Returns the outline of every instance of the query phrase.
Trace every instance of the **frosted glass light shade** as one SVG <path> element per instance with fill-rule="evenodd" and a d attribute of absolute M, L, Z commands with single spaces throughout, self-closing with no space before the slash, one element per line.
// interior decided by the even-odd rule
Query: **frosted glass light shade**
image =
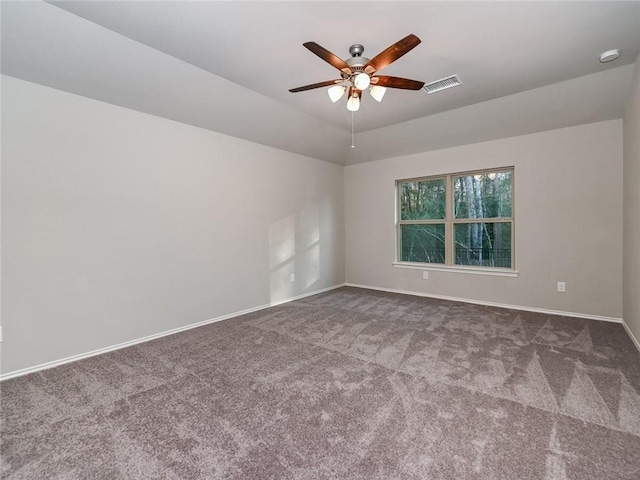
<path fill-rule="evenodd" d="M 356 75 L 354 81 L 354 85 L 357 89 L 362 90 L 364 90 L 369 87 L 370 83 L 370 79 L 369 75 L 363 72 Z"/>
<path fill-rule="evenodd" d="M 330 98 L 333 103 L 337 102 L 344 94 L 346 90 L 345 86 L 340 85 L 336 85 L 328 89 L 328 94 Z"/>
<path fill-rule="evenodd" d="M 386 88 L 381 86 L 373 86 L 370 91 L 371 96 L 378 102 L 381 102 L 386 92 Z"/>
<path fill-rule="evenodd" d="M 347 109 L 350 111 L 354 112 L 359 110 L 360 104 L 360 100 L 358 96 L 351 96 L 347 102 Z"/>

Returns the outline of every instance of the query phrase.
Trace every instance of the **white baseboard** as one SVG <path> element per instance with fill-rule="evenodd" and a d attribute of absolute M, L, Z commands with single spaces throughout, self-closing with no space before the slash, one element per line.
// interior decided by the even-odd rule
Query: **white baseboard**
<path fill-rule="evenodd" d="M 422 292 L 418 292 L 349 283 L 344 283 L 270 303 L 258 306 L 195 323 L 110 346 L 60 359 L 0 375 L 0 381 L 2 381 L 40 371 L 131 346 L 184 331 L 214 323 L 290 302 L 336 289 L 345 286 L 410 295 L 482 305 L 526 311 L 612 322 L 622 324 L 636 347 L 640 350 L 640 343 L 623 320 L 619 318 L 553 310 L 483 301 L 458 297 L 429 294 Z"/>
<path fill-rule="evenodd" d="M 638 351 L 640 352 L 640 343 L 628 326 L 624 321 L 624 319 L 622 323 L 627 333 L 631 339 Z"/>
<path fill-rule="evenodd" d="M 87 358 L 117 350 L 166 336 L 203 326 L 225 320 L 297 300 L 339 288 L 345 286 L 345 284 L 340 284 L 281 300 L 258 306 L 195 323 L 121 343 L 76 355 L 26 368 L 0 375 L 0 381 L 2 381 L 40 371 Z"/>
<path fill-rule="evenodd" d="M 525 311 L 564 316 L 619 323 L 624 323 L 621 318 L 603 316 L 572 312 L 560 311 L 523 306 L 498 303 L 465 298 L 430 294 L 422 292 L 417 292 L 356 284 L 346 283 L 345 286 L 360 288 L 410 295 L 446 300 L 483 305 Z"/>

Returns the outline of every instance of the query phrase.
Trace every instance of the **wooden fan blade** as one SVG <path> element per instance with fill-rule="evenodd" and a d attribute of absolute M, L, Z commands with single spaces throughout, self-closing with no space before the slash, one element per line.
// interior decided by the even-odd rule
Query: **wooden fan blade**
<path fill-rule="evenodd" d="M 350 67 L 345 61 L 338 57 L 334 54 L 318 44 L 314 42 L 307 42 L 302 45 L 322 59 L 337 69 L 349 75 L 353 73 Z"/>
<path fill-rule="evenodd" d="M 364 69 L 365 73 L 371 74 L 382 69 L 402 56 L 417 46 L 421 41 L 416 35 L 411 34 L 392 45 L 377 55 L 366 64 Z"/>
<path fill-rule="evenodd" d="M 382 86 L 392 88 L 412 90 L 420 90 L 424 86 L 424 82 L 403 78 L 398 77 L 386 76 L 375 76 L 371 78 L 371 85 Z"/>
<path fill-rule="evenodd" d="M 334 80 L 326 81 L 308 85 L 295 88 L 288 90 L 292 93 L 300 92 L 318 88 L 324 87 L 337 84 L 343 82 L 343 79 L 338 79 Z"/>

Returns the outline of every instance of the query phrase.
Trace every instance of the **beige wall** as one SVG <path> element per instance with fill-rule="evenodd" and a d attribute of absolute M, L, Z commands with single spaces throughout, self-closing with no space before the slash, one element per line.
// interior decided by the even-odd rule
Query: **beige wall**
<path fill-rule="evenodd" d="M 346 268 L 348 283 L 525 307 L 575 313 L 620 319 L 622 312 L 622 120 L 614 120 L 591 124 L 350 166 L 345 169 Z M 515 165 L 515 243 L 517 278 L 430 271 L 428 280 L 423 280 L 421 271 L 394 267 L 395 241 L 394 216 L 394 181 L 398 179 L 508 165 Z M 557 281 L 566 281 L 566 293 L 557 292 Z"/>
<path fill-rule="evenodd" d="M 344 283 L 343 167 L 286 152 L 44 87 L 5 76 L 2 80 L 2 281 L 2 373 L 7 373 L 124 342 Z M 296 282 L 291 284 L 290 273 L 296 273 Z"/>
<path fill-rule="evenodd" d="M 623 122 L 616 120 L 342 167 L 6 77 L 2 77 L 2 295 L 2 345 L 0 372 L 7 373 L 173 329 L 336 285 L 346 280 L 350 283 L 495 303 L 616 318 L 623 317 L 622 214 Z M 520 276 L 511 278 L 431 271 L 429 280 L 422 280 L 420 271 L 393 267 L 395 245 L 394 222 L 394 183 L 395 179 L 505 165 L 516 167 L 516 266 Z M 640 110 L 637 61 L 632 98 L 624 122 L 625 216 L 624 317 L 637 338 L 640 333 L 639 281 L 640 157 Z M 556 281 L 567 282 L 567 293 L 556 292 Z"/>
<path fill-rule="evenodd" d="M 624 121 L 624 256 L 623 277 L 624 291 L 623 295 L 624 317 L 625 322 L 635 337 L 636 341 L 640 341 L 640 55 L 636 61 L 632 84 L 632 89 Z"/>

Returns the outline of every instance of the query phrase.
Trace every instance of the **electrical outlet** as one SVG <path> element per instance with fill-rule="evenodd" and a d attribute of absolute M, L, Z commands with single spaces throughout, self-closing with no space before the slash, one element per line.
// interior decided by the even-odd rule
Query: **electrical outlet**
<path fill-rule="evenodd" d="M 429 272 L 427 271 L 423 271 L 422 274 L 422 278 L 426 280 L 427 279 L 429 278 Z"/>
<path fill-rule="evenodd" d="M 295 282 L 295 273 L 291 273 L 290 278 L 291 282 Z"/>
<path fill-rule="evenodd" d="M 557 291 L 560 292 L 565 292 L 566 290 L 566 286 L 565 282 L 557 282 Z"/>

